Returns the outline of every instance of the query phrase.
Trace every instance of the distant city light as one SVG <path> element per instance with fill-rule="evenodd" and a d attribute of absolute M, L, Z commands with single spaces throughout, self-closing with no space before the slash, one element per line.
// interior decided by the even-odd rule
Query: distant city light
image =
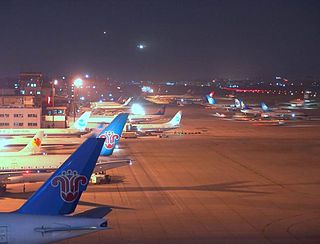
<path fill-rule="evenodd" d="M 87 74 L 86 73 L 85 78 L 89 78 L 89 75 Z"/>
<path fill-rule="evenodd" d="M 84 96 L 80 97 L 80 100 L 84 101 L 86 99 L 83 97 Z"/>
<path fill-rule="evenodd" d="M 108 33 L 105 31 L 102 33 L 105 35 Z"/>
<path fill-rule="evenodd" d="M 143 49 L 146 47 L 144 44 L 138 44 L 137 47 L 142 50 Z"/>
<path fill-rule="evenodd" d="M 58 80 L 54 80 L 54 85 L 57 85 L 58 84 Z"/>

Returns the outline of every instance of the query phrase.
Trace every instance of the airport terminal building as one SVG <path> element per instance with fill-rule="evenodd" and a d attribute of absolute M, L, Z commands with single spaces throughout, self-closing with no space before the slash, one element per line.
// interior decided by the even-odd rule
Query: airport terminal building
<path fill-rule="evenodd" d="M 41 124 L 41 107 L 36 107 L 35 105 L 34 96 L 0 96 L 0 129 L 15 129 L 36 128 L 40 128 Z"/>
<path fill-rule="evenodd" d="M 13 129 L 32 128 L 40 128 L 41 122 L 41 108 L 2 108 L 4 107 L 0 108 L 0 129 Z"/>

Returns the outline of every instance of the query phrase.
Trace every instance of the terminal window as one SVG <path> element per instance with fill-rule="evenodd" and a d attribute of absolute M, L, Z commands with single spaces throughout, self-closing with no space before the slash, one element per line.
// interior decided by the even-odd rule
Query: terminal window
<path fill-rule="evenodd" d="M 23 114 L 14 114 L 14 118 L 23 118 Z"/>
<path fill-rule="evenodd" d="M 28 123 L 28 126 L 37 126 L 37 123 Z"/>
<path fill-rule="evenodd" d="M 9 116 L 9 114 L 0 114 L 0 117 L 3 118 L 8 118 Z"/>
<path fill-rule="evenodd" d="M 9 123 L 5 122 L 4 123 L 2 122 L 1 121 L 0 126 L 9 126 Z"/>
<path fill-rule="evenodd" d="M 29 119 L 31 117 L 32 117 L 36 118 L 37 116 L 37 114 L 28 114 Z"/>
<path fill-rule="evenodd" d="M 13 126 L 14 125 L 15 126 L 19 126 L 19 127 L 23 126 L 23 123 L 19 122 L 14 122 Z"/>

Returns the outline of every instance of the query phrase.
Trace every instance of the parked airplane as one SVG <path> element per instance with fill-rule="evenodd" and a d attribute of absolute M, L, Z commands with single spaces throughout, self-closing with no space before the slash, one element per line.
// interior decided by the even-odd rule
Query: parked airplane
<path fill-rule="evenodd" d="M 43 131 L 38 131 L 36 135 L 31 139 L 29 139 L 29 143 L 22 149 L 20 151 L 12 152 L 0 152 L 0 157 L 17 156 L 27 156 L 36 154 L 40 152 L 40 148 L 44 134 Z"/>
<path fill-rule="evenodd" d="M 145 100 L 149 101 L 156 104 L 168 104 L 172 103 L 189 104 L 199 104 L 203 102 L 203 98 L 199 96 L 195 96 L 187 94 L 183 95 L 161 95 L 149 96 L 145 97 Z"/>
<path fill-rule="evenodd" d="M 134 130 L 138 132 L 139 133 L 146 133 L 157 132 L 161 132 L 173 129 L 180 127 L 180 123 L 182 116 L 182 111 L 180 111 L 175 114 L 175 115 L 169 122 L 163 123 L 150 123 L 132 124 L 132 130 Z"/>
<path fill-rule="evenodd" d="M 301 99 L 296 99 L 289 102 L 290 103 L 285 103 L 281 105 L 281 108 L 294 110 L 295 109 L 305 110 L 312 109 L 316 109 L 320 108 L 320 102 L 316 101 L 317 100 Z"/>
<path fill-rule="evenodd" d="M 71 216 L 69 215 L 74 212 L 82 194 L 87 188 L 91 174 L 95 168 L 97 159 L 104 144 L 104 139 L 88 138 L 59 168 L 18 210 L 8 213 L 0 213 L 0 235 L 2 243 L 50 243 L 59 241 L 106 229 L 108 225 L 104 216 L 111 211 L 111 208 L 104 208 L 104 212 L 98 211 L 89 211 Z"/>
<path fill-rule="evenodd" d="M 165 106 L 162 106 L 159 111 L 153 114 L 130 114 L 128 118 L 129 121 L 132 122 L 140 122 L 148 120 L 152 120 L 159 119 L 165 114 Z M 88 120 L 89 127 L 91 127 L 93 126 L 89 124 L 94 124 L 94 125 L 103 123 L 108 124 L 112 121 L 115 116 L 91 116 Z"/>
<path fill-rule="evenodd" d="M 132 97 L 130 97 L 122 104 L 114 102 L 92 102 L 90 107 L 93 109 L 109 109 L 113 110 L 118 109 L 122 109 L 129 108 L 129 106 L 128 106 L 132 100 Z"/>
<path fill-rule="evenodd" d="M 248 107 L 243 101 L 239 100 L 240 102 L 240 110 L 243 114 L 253 116 L 261 115 L 261 114 L 263 111 L 261 107 Z"/>
<path fill-rule="evenodd" d="M 261 103 L 262 108 L 263 112 L 262 114 L 261 112 L 261 117 L 266 118 L 288 118 L 290 119 L 295 118 L 298 116 L 304 116 L 304 114 L 303 113 L 299 113 L 291 111 L 292 110 L 287 110 L 275 108 L 269 108 L 265 103 Z"/>
<path fill-rule="evenodd" d="M 88 120 L 92 112 L 88 111 L 87 111 L 80 116 L 70 128 L 44 128 L 42 129 L 45 135 L 49 137 L 51 136 L 58 137 L 69 136 L 67 137 L 74 136 L 79 136 L 84 133 L 87 126 Z M 39 129 L 0 129 L 0 137 L 3 136 L 31 136 L 37 133 Z"/>
<path fill-rule="evenodd" d="M 0 191 L 5 191 L 7 184 L 21 183 L 26 182 L 38 182 L 47 179 L 52 173 L 55 170 L 62 164 L 69 155 L 31 155 L 27 157 L 16 156 L 6 157 L 0 157 Z M 94 172 L 100 174 L 94 178 L 105 176 L 107 170 L 131 164 L 131 160 L 127 159 L 107 160 L 107 156 L 110 156 L 121 137 L 122 131 L 127 120 L 128 114 L 119 114 L 113 121 L 98 134 L 93 136 L 106 139 L 103 147 Z"/>

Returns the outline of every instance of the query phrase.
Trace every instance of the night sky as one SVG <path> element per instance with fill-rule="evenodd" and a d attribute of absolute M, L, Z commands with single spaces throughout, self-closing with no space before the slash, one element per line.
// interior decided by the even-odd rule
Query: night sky
<path fill-rule="evenodd" d="M 15 1 L 11 0 L 0 0 L 0 25 L 1 29 L 0 48 L 0 77 L 16 75 L 21 71 L 41 71 L 47 75 L 66 74 L 95 74 L 101 77 L 109 76 L 121 80 L 151 80 L 209 79 L 220 77 L 237 79 L 258 77 L 267 78 L 279 75 L 291 78 L 310 76 L 320 77 L 320 1 L 316 0 L 267 0 L 235 1 L 223 0 L 119 0 L 109 1 L 79 0 L 75 1 L 49 0 L 36 1 L 28 0 Z M 141 43 L 147 46 L 141 50 L 136 46 Z"/>

